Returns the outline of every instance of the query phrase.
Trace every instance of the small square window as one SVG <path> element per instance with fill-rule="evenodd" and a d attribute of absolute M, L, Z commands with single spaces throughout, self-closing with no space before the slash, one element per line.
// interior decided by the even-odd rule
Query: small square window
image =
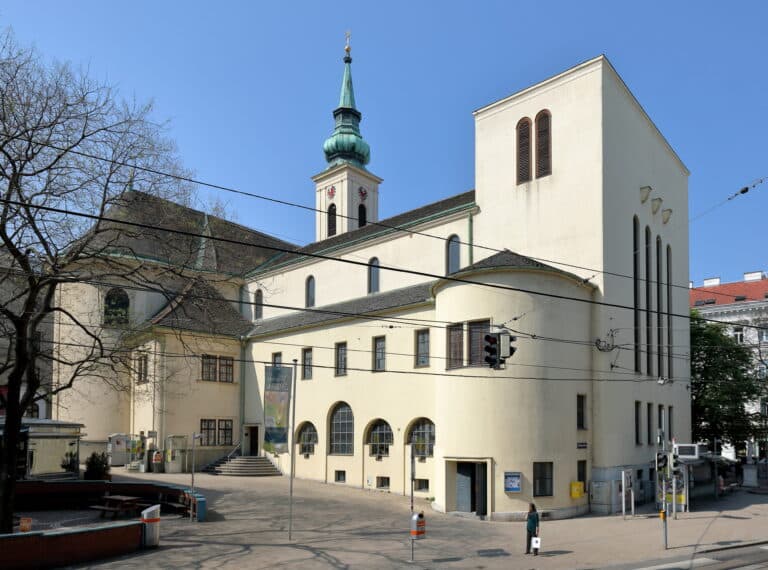
<path fill-rule="evenodd" d="M 376 488 L 379 489 L 389 489 L 390 485 L 390 477 L 378 476 L 376 478 Z"/>
<path fill-rule="evenodd" d="M 275 367 L 281 367 L 282 365 L 282 353 L 280 352 L 276 352 L 272 354 L 272 366 Z"/>
<path fill-rule="evenodd" d="M 233 383 L 234 379 L 234 360 L 232 357 L 228 357 L 221 356 L 219 359 L 219 381 L 227 383 Z"/>
<path fill-rule="evenodd" d="M 429 479 L 421 479 L 417 478 L 416 480 L 415 478 L 415 491 L 424 492 L 428 492 L 429 490 Z"/>
<path fill-rule="evenodd" d="M 335 470 L 334 479 L 335 483 L 345 483 L 346 481 L 346 471 L 344 470 Z"/>

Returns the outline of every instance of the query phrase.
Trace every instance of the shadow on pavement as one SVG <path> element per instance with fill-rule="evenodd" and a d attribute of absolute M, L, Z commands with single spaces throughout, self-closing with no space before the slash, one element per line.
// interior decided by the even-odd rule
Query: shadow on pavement
<path fill-rule="evenodd" d="M 494 557 L 511 556 L 508 552 L 503 549 L 499 548 L 492 549 L 482 549 L 477 551 L 477 555 L 480 557 Z"/>
<path fill-rule="evenodd" d="M 542 551 L 538 554 L 541 556 L 548 557 L 560 556 L 561 555 L 570 554 L 574 552 L 570 550 L 549 550 L 547 551 Z"/>

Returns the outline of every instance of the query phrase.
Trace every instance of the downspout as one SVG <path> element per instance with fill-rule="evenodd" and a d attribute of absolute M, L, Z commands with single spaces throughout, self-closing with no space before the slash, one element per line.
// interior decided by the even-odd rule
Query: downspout
<path fill-rule="evenodd" d="M 242 456 L 244 453 L 243 442 L 245 435 L 244 429 L 245 407 L 245 383 L 246 353 L 246 349 L 249 341 L 246 336 L 240 336 L 240 367 L 239 371 L 240 385 L 240 404 L 239 408 L 240 438 L 240 451 Z"/>
<path fill-rule="evenodd" d="M 473 226 L 474 224 L 473 219 L 473 215 L 470 210 L 470 212 L 468 215 L 468 255 L 469 253 L 468 265 L 473 265 Z"/>
<path fill-rule="evenodd" d="M 161 408 L 160 412 L 161 416 L 160 426 L 161 432 L 158 438 L 163 443 L 167 437 L 166 428 L 166 392 L 167 388 L 166 367 L 166 339 L 164 335 L 162 335 L 159 340 L 160 345 L 161 363 L 160 361 L 161 379 Z M 163 444 L 160 449 L 165 449 L 165 444 Z"/>

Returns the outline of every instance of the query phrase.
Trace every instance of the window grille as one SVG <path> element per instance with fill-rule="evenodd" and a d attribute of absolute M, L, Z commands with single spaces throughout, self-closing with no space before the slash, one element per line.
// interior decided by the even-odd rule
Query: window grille
<path fill-rule="evenodd" d="M 434 452 L 435 436 L 435 427 L 433 422 L 426 418 L 421 418 L 414 423 L 411 429 L 408 440 L 411 445 L 414 446 L 414 454 L 418 457 L 432 457 Z"/>
<path fill-rule="evenodd" d="M 352 411 L 349 405 L 345 403 L 340 403 L 334 410 L 331 417 L 330 442 L 330 455 L 353 455 L 354 451 L 354 419 Z"/>
<path fill-rule="evenodd" d="M 534 462 L 533 466 L 534 488 L 533 496 L 553 496 L 553 462 Z"/>
<path fill-rule="evenodd" d="M 368 442 L 370 446 L 370 456 L 389 456 L 389 446 L 393 444 L 393 433 L 389 424 L 383 420 L 378 420 L 370 429 L 368 437 Z"/>

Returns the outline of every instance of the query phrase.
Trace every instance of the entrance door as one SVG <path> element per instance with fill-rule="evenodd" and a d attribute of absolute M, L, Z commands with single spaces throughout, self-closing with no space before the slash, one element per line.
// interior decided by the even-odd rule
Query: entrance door
<path fill-rule="evenodd" d="M 475 509 L 475 464 L 470 462 L 457 462 L 456 485 L 456 510 L 462 512 L 473 512 Z"/>
<path fill-rule="evenodd" d="M 248 426 L 249 444 L 249 455 L 253 456 L 257 456 L 259 453 L 259 439 L 258 426 Z"/>
<path fill-rule="evenodd" d="M 486 491 L 487 485 L 487 475 L 486 477 L 487 464 L 483 462 L 479 462 L 475 464 L 475 474 L 474 497 L 475 509 L 477 516 L 485 516 L 487 513 L 487 495 Z"/>

